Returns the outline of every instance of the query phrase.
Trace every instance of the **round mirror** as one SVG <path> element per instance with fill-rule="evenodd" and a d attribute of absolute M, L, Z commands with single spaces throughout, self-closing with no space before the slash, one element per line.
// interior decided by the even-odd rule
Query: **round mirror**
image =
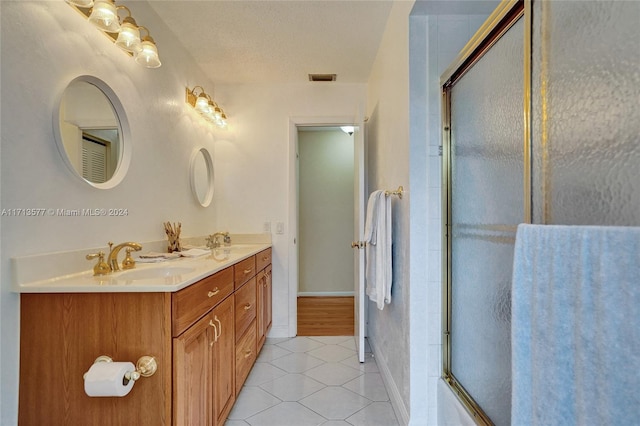
<path fill-rule="evenodd" d="M 54 128 L 58 148 L 65 162 L 72 172 L 89 184 L 97 188 L 112 188 L 122 180 L 128 167 L 130 148 L 125 142 L 124 132 L 128 131 L 125 120 L 124 109 L 112 89 L 101 80 L 91 76 L 80 76 L 69 83 L 62 94 L 53 118 Z"/>
<path fill-rule="evenodd" d="M 200 205 L 204 207 L 209 206 L 212 200 L 214 191 L 214 183 L 213 164 L 211 156 L 209 152 L 206 148 L 200 148 L 195 150 L 191 158 L 190 166 L 191 188 L 194 196 Z"/>

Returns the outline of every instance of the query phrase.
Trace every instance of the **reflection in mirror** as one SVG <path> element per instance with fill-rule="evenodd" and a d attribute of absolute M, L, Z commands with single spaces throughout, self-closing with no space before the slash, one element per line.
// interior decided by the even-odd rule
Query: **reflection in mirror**
<path fill-rule="evenodd" d="M 126 170 L 124 158 L 126 152 L 120 118 L 124 111 L 112 90 L 102 81 L 90 76 L 83 76 L 75 79 L 68 85 L 61 96 L 58 110 L 54 115 L 54 124 L 59 149 L 65 161 L 72 171 L 94 187 L 107 188 L 115 186 L 122 178 Z"/>
<path fill-rule="evenodd" d="M 206 207 L 211 204 L 214 190 L 214 183 L 213 166 L 211 156 L 208 150 L 204 148 L 200 148 L 193 152 L 190 165 L 191 183 L 192 191 L 198 203 L 204 207 Z"/>

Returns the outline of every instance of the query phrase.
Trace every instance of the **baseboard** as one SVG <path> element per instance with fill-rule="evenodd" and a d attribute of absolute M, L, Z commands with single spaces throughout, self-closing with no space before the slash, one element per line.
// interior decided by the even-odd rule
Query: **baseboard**
<path fill-rule="evenodd" d="M 274 338 L 279 338 L 294 337 L 289 334 L 289 329 L 288 325 L 283 325 L 279 326 L 272 326 L 267 336 L 267 337 Z"/>
<path fill-rule="evenodd" d="M 344 291 L 342 292 L 298 292 L 298 297 L 350 297 L 354 296 L 354 292 L 352 291 Z"/>
<path fill-rule="evenodd" d="M 386 363 L 380 355 L 377 349 L 375 342 L 369 336 L 368 338 L 369 344 L 373 352 L 380 373 L 389 395 L 390 401 L 397 418 L 401 425 L 408 425 L 410 417 L 407 409 L 401 396 L 397 386 Z"/>

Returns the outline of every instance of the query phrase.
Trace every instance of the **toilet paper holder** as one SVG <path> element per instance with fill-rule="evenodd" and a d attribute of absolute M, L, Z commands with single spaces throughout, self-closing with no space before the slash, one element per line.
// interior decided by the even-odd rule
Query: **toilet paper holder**
<path fill-rule="evenodd" d="M 129 381 L 137 381 L 141 377 L 149 377 L 153 375 L 157 370 L 157 362 L 154 356 L 141 356 L 136 363 L 135 370 L 130 372 L 126 372 L 123 378 L 123 385 L 127 385 Z M 100 355 L 93 363 L 106 362 L 113 362 L 112 358 L 106 355 Z"/>

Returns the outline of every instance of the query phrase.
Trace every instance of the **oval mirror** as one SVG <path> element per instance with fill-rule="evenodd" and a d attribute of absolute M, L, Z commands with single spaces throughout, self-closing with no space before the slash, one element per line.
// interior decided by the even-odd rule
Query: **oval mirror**
<path fill-rule="evenodd" d="M 126 142 L 125 134 L 128 130 L 123 107 L 112 89 L 100 79 L 90 76 L 80 76 L 70 82 L 62 94 L 53 118 L 54 128 L 58 148 L 66 164 L 75 175 L 94 187 L 106 189 L 114 187 L 123 179 L 129 164 L 130 148 Z"/>
<path fill-rule="evenodd" d="M 191 158 L 190 167 L 190 180 L 192 192 L 198 203 L 204 207 L 209 206 L 212 200 L 214 191 L 214 174 L 212 158 L 209 152 L 206 148 L 200 148 L 195 150 Z"/>

